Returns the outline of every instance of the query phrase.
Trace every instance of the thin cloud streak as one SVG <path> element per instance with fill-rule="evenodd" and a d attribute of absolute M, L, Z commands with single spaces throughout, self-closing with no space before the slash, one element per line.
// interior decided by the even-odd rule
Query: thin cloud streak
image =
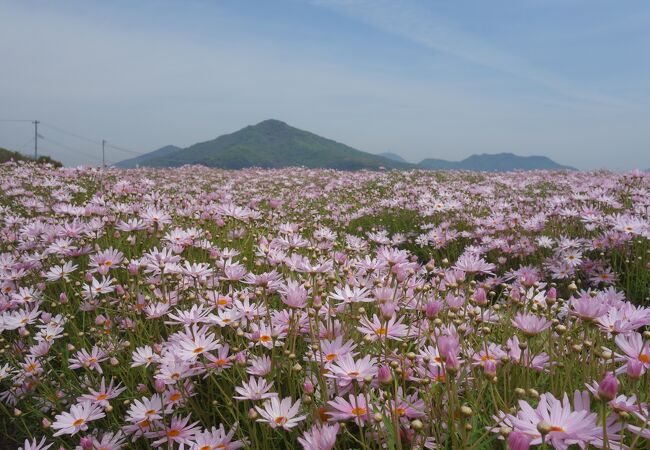
<path fill-rule="evenodd" d="M 462 30 L 443 18 L 436 16 L 428 10 L 405 2 L 396 2 L 384 0 L 311 0 L 312 4 L 330 9 L 392 34 L 397 35 L 436 51 L 442 52 L 477 65 L 532 82 L 566 98 L 578 102 L 610 108 L 628 108 L 632 106 L 623 100 L 585 90 L 575 83 L 564 79 L 544 69 L 533 66 L 523 58 L 490 44 L 484 39 Z"/>

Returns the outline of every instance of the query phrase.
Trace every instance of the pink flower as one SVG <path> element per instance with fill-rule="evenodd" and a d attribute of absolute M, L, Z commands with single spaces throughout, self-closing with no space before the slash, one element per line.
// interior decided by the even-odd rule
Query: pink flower
<path fill-rule="evenodd" d="M 262 417 L 256 422 L 266 422 L 273 428 L 281 428 L 288 430 L 296 426 L 307 417 L 306 415 L 296 416 L 300 407 L 301 401 L 297 400 L 293 405 L 290 397 L 285 398 L 280 401 L 277 397 L 272 397 L 263 404 L 262 407 L 254 407 Z"/>
<path fill-rule="evenodd" d="M 308 290 L 301 284 L 290 279 L 284 287 L 280 289 L 281 298 L 284 304 L 288 305 L 292 308 L 304 308 L 307 304 Z"/>
<path fill-rule="evenodd" d="M 173 416 L 170 425 L 161 430 L 147 432 L 146 437 L 153 439 L 157 439 L 151 444 L 156 447 L 167 443 L 171 449 L 175 442 L 179 445 L 179 450 L 183 449 L 185 445 L 191 445 L 191 440 L 199 430 L 197 426 L 198 421 L 188 425 L 192 415 L 188 415 L 183 418 L 177 416 Z"/>
<path fill-rule="evenodd" d="M 336 397 L 334 400 L 327 402 L 333 409 L 327 413 L 332 421 L 345 421 L 353 418 L 357 425 L 362 426 L 366 421 L 370 420 L 370 414 L 371 412 L 363 394 L 359 394 L 356 396 L 350 394 L 347 401 L 344 397 Z"/>
<path fill-rule="evenodd" d="M 542 441 L 542 435 L 540 429 L 548 430 L 544 441 L 559 449 L 566 449 L 570 446 L 576 444 L 583 448 L 588 444 L 601 447 L 603 439 L 603 428 L 598 422 L 598 415 L 589 411 L 589 398 L 587 392 L 583 393 L 576 391 L 574 395 L 574 408 L 572 408 L 567 395 L 560 401 L 549 393 L 542 394 L 536 408 L 532 407 L 529 403 L 523 400 L 518 401 L 520 409 L 516 415 L 500 413 L 500 417 L 494 418 L 510 427 L 516 432 L 522 432 L 532 439 L 529 445 L 540 445 Z M 620 441 L 621 437 L 618 433 L 621 429 L 620 423 L 616 423 L 615 419 L 607 424 L 608 439 L 612 444 Z"/>
<path fill-rule="evenodd" d="M 340 386 L 345 387 L 349 385 L 352 381 L 363 383 L 365 377 L 374 377 L 376 374 L 378 369 L 375 363 L 375 359 L 368 355 L 361 359 L 355 361 L 349 353 L 340 358 L 337 362 L 331 365 L 330 372 L 325 374 L 328 377 L 337 379 Z"/>
<path fill-rule="evenodd" d="M 196 433 L 192 440 L 190 450 L 235 450 L 243 447 L 247 444 L 243 441 L 237 440 L 233 441 L 232 439 L 236 431 L 236 427 L 233 427 L 227 434 L 225 431 L 224 425 L 220 423 L 219 428 L 214 427 L 210 430 L 201 431 Z"/>
<path fill-rule="evenodd" d="M 242 386 L 235 387 L 235 391 L 240 395 L 232 397 L 239 400 L 257 400 L 269 398 L 277 396 L 277 393 L 271 393 L 267 392 L 273 387 L 273 382 L 268 382 L 262 378 L 258 378 L 250 377 L 249 382 L 243 382 Z"/>
<path fill-rule="evenodd" d="M 83 349 L 75 353 L 74 357 L 69 359 L 70 368 L 73 369 L 84 367 L 95 370 L 101 374 L 103 372 L 99 363 L 109 358 L 108 355 L 97 347 L 93 346 L 90 353 L 87 350 Z"/>
<path fill-rule="evenodd" d="M 636 332 L 625 335 L 621 334 L 616 336 L 615 342 L 628 358 L 632 360 L 639 361 L 640 365 L 635 363 L 635 368 L 639 367 L 642 376 L 650 366 L 650 343 L 644 342 L 641 334 Z M 615 372 L 617 373 L 621 373 L 627 370 L 628 364 L 626 363 Z M 619 357 L 618 361 L 625 360 L 623 357 Z"/>
<path fill-rule="evenodd" d="M 314 425 L 310 430 L 305 432 L 302 437 L 298 437 L 298 442 L 303 446 L 304 450 L 329 450 L 333 449 L 336 443 L 336 439 L 339 429 L 339 423 L 331 424 Z"/>
<path fill-rule="evenodd" d="M 88 422 L 96 420 L 106 416 L 99 405 L 94 405 L 86 401 L 72 406 L 69 412 L 62 413 L 56 416 L 54 422 L 51 426 L 53 429 L 58 430 L 54 435 L 55 436 L 66 434 L 73 435 L 80 431 L 84 431 L 88 429 Z"/>
<path fill-rule="evenodd" d="M 23 446 L 18 448 L 18 450 L 46 450 L 50 448 L 50 447 L 55 444 L 51 443 L 47 443 L 45 437 L 42 437 L 40 441 L 37 441 L 35 437 L 31 442 L 27 438 L 24 442 Z"/>
<path fill-rule="evenodd" d="M 512 325 L 523 332 L 526 336 L 534 336 L 549 328 L 552 324 L 550 320 L 533 314 L 525 313 L 517 313 L 515 317 L 512 321 Z"/>
<path fill-rule="evenodd" d="M 379 319 L 377 315 L 373 315 L 372 321 L 365 317 L 361 318 L 361 326 L 357 327 L 360 332 L 370 337 L 371 341 L 390 339 L 401 341 L 401 338 L 407 336 L 408 332 L 407 326 L 402 324 L 403 317 L 398 320 L 394 317 L 384 322 Z"/>

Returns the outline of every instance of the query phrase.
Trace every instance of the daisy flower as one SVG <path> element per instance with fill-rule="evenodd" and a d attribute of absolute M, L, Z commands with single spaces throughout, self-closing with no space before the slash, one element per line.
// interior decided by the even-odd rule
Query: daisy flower
<path fill-rule="evenodd" d="M 35 438 L 30 442 L 27 438 L 24 442 L 23 446 L 18 448 L 18 450 L 46 450 L 50 448 L 50 447 L 55 444 L 51 443 L 47 443 L 45 437 L 42 437 L 39 443 Z"/>
<path fill-rule="evenodd" d="M 166 444 L 172 449 L 174 443 L 178 444 L 179 450 L 183 450 L 186 445 L 192 445 L 192 440 L 196 433 L 199 432 L 198 421 L 188 425 L 192 415 L 188 415 L 185 417 L 173 416 L 170 425 L 161 430 L 147 432 L 146 436 L 151 439 L 157 439 L 151 444 L 156 447 Z"/>
<path fill-rule="evenodd" d="M 298 437 L 298 441 L 302 446 L 304 450 L 332 450 L 335 445 L 338 432 L 340 427 L 338 423 L 330 424 L 314 425 L 310 430 L 305 432 L 302 437 Z"/>
<path fill-rule="evenodd" d="M 82 396 L 77 399 L 78 402 L 89 401 L 94 404 L 97 404 L 105 408 L 109 405 L 109 401 L 117 396 L 127 388 L 121 386 L 119 382 L 117 386 L 113 386 L 114 381 L 111 377 L 110 385 L 106 386 L 104 377 L 102 377 L 99 390 L 89 389 L 89 393 Z"/>
<path fill-rule="evenodd" d="M 84 431 L 88 429 L 88 422 L 93 421 L 105 417 L 104 413 L 99 405 L 94 405 L 87 401 L 72 406 L 69 412 L 65 412 L 60 414 L 55 417 L 55 421 L 51 425 L 52 429 L 58 430 L 53 436 L 59 436 L 65 434 L 73 435 L 80 431 Z"/>
<path fill-rule="evenodd" d="M 394 317 L 383 323 L 375 313 L 371 322 L 366 316 L 361 319 L 361 326 L 357 327 L 357 330 L 365 335 L 370 336 L 372 342 L 383 339 L 390 339 L 399 341 L 403 340 L 400 338 L 407 336 L 408 332 L 408 327 L 402 324 L 403 316 L 398 320 Z"/>
<path fill-rule="evenodd" d="M 154 394 L 150 399 L 146 397 L 142 397 L 141 400 L 134 399 L 131 403 L 127 412 L 126 421 L 134 423 L 149 422 L 162 419 L 163 409 L 163 405 L 161 397 L 157 394 Z"/>
<path fill-rule="evenodd" d="M 263 378 L 250 377 L 249 382 L 243 382 L 242 386 L 235 387 L 235 391 L 240 395 L 232 397 L 239 400 L 257 400 L 269 398 L 277 396 L 277 393 L 271 393 L 267 392 L 273 387 L 273 382 L 268 382 Z"/>
<path fill-rule="evenodd" d="M 108 355 L 97 347 L 93 346 L 90 353 L 85 349 L 80 350 L 75 353 L 74 357 L 69 359 L 70 367 L 71 369 L 75 369 L 83 367 L 96 371 L 101 374 L 103 373 L 102 369 L 99 363 L 108 359 Z"/>
<path fill-rule="evenodd" d="M 296 426 L 307 417 L 306 415 L 296 416 L 300 407 L 301 401 L 297 400 L 293 405 L 290 396 L 279 401 L 278 397 L 272 397 L 261 406 L 254 407 L 261 416 L 256 422 L 266 422 L 273 428 L 281 428 L 288 430 Z"/>
<path fill-rule="evenodd" d="M 350 394 L 347 400 L 345 398 L 338 396 L 333 400 L 328 402 L 328 404 L 332 409 L 326 413 L 329 415 L 329 420 L 336 421 L 345 421 L 350 419 L 354 419 L 355 423 L 362 427 L 364 423 L 370 420 L 370 413 L 372 412 L 366 402 L 365 396 L 361 394 L 356 395 Z"/>
<path fill-rule="evenodd" d="M 237 428 L 233 427 L 227 434 L 225 431 L 224 425 L 220 423 L 219 428 L 214 427 L 210 430 L 206 430 L 201 432 L 197 432 L 192 440 L 190 450 L 235 450 L 245 446 L 246 442 L 239 440 L 232 440 Z"/>
<path fill-rule="evenodd" d="M 642 364 L 641 375 L 645 373 L 650 367 L 650 342 L 644 342 L 641 333 L 634 332 L 627 335 L 620 334 L 616 336 L 615 341 L 617 345 L 625 354 L 629 359 L 636 360 Z M 627 370 L 627 363 L 615 371 L 617 373 L 621 373 Z M 618 360 L 621 361 L 626 359 L 620 355 L 619 356 Z"/>
<path fill-rule="evenodd" d="M 375 363 L 375 359 L 368 355 L 361 359 L 355 361 L 350 353 L 343 356 L 335 363 L 330 366 L 330 372 L 325 374 L 328 377 L 337 379 L 341 388 L 348 385 L 353 381 L 363 383 L 365 377 L 373 377 L 377 374 L 378 368 Z"/>
<path fill-rule="evenodd" d="M 526 336 L 534 336 L 551 327 L 552 324 L 550 320 L 533 314 L 525 313 L 517 313 L 512 321 L 512 325 L 523 332 Z"/>
<path fill-rule="evenodd" d="M 529 403 L 523 400 L 519 401 L 519 410 L 516 415 L 501 413 L 501 417 L 496 417 L 517 432 L 522 432 L 532 439 L 530 445 L 540 445 L 542 441 L 542 436 L 539 429 L 547 428 L 548 432 L 544 440 L 555 448 L 564 449 L 576 444 L 583 448 L 589 445 L 602 447 L 603 435 L 603 427 L 598 422 L 598 414 L 590 412 L 588 396 L 576 391 L 574 395 L 574 408 L 572 408 L 566 393 L 561 401 L 549 393 L 542 394 L 537 407 L 533 408 Z M 621 427 L 619 423 L 609 423 L 607 432 L 609 441 L 613 444 L 620 440 L 621 436 L 617 434 Z"/>

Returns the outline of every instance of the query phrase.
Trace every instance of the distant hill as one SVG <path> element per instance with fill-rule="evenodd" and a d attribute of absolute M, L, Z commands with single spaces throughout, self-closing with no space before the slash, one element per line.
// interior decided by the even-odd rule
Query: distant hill
<path fill-rule="evenodd" d="M 7 162 L 11 160 L 20 161 L 34 161 L 34 159 L 30 157 L 15 151 L 13 151 L 0 147 L 0 164 Z M 63 165 L 58 161 L 54 160 L 48 156 L 41 156 L 35 161 L 44 164 L 49 163 L 56 167 L 60 167 Z"/>
<path fill-rule="evenodd" d="M 398 154 L 390 152 L 383 152 L 378 155 L 393 161 L 404 163 L 408 163 L 407 161 Z"/>
<path fill-rule="evenodd" d="M 188 164 L 201 164 L 206 166 L 230 169 L 237 169 L 249 167 L 277 168 L 295 166 L 304 166 L 310 168 L 329 168 L 345 170 L 392 168 L 414 168 L 414 165 L 391 160 L 381 156 L 361 151 L 343 144 L 291 126 L 281 121 L 270 119 L 252 126 L 248 126 L 233 133 L 220 136 L 213 140 L 195 144 L 187 148 L 160 154 L 160 150 L 138 157 L 138 164 L 145 166 L 160 167 L 173 167 Z M 132 159 L 116 164 L 121 167 L 126 166 L 132 167 Z"/>
<path fill-rule="evenodd" d="M 165 157 L 170 155 L 182 149 L 181 148 L 173 145 L 168 145 L 159 149 L 146 154 L 118 162 L 114 165 L 121 168 L 129 168 L 136 167 L 139 165 L 143 165 L 145 161 L 151 158 L 161 157 Z"/>
<path fill-rule="evenodd" d="M 499 153 L 497 154 L 487 154 L 473 155 L 461 161 L 450 161 L 438 159 L 425 159 L 418 163 L 418 167 L 423 169 L 440 170 L 465 170 L 494 172 L 518 170 L 578 170 L 572 167 L 559 164 L 547 157 L 541 156 L 520 156 L 510 153 Z"/>

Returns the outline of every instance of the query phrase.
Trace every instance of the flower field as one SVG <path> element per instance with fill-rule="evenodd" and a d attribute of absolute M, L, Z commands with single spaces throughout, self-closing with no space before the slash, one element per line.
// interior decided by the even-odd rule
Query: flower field
<path fill-rule="evenodd" d="M 200 167 L 128 170 L 48 167 L 23 162 L 0 165 L 0 449 L 293 449 L 405 449 L 650 448 L 650 431 L 650 173 L 519 172 L 496 174 L 415 171 L 353 172 L 299 169 L 225 171 Z"/>

